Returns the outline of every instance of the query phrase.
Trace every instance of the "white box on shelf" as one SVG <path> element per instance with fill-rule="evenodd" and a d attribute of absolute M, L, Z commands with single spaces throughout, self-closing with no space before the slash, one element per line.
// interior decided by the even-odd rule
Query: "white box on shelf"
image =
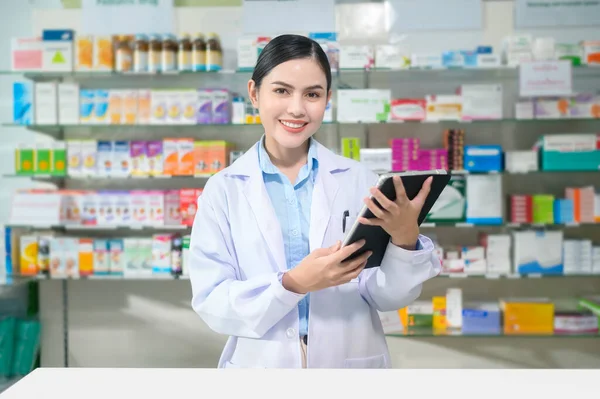
<path fill-rule="evenodd" d="M 467 204 L 466 220 L 468 223 L 493 224 L 502 224 L 503 220 L 502 176 L 498 174 L 490 175 L 467 175 Z"/>
<path fill-rule="evenodd" d="M 392 148 L 360 148 L 360 162 L 362 163 L 371 170 L 375 172 L 387 172 L 391 170 L 392 158 Z"/>
<path fill-rule="evenodd" d="M 460 329 L 462 326 L 462 290 L 459 288 L 449 288 L 446 293 L 446 319 L 448 327 L 452 329 Z"/>
<path fill-rule="evenodd" d="M 390 69 L 394 70 L 410 68 L 410 54 L 403 46 L 397 45 L 388 45 L 377 45 L 375 49 L 375 67 L 381 69 Z"/>
<path fill-rule="evenodd" d="M 382 119 L 387 120 L 389 113 L 387 112 L 391 99 L 391 90 L 369 89 L 343 89 L 337 91 L 337 121 L 343 123 L 378 122 Z"/>
<path fill-rule="evenodd" d="M 374 63 L 374 53 L 373 48 L 369 45 L 340 45 L 340 59 L 339 63 L 340 69 L 360 69 L 373 67 Z"/>
<path fill-rule="evenodd" d="M 508 172 L 515 173 L 524 173 L 533 171 L 537 171 L 539 167 L 538 153 L 535 151 L 531 151 L 525 150 L 523 151 L 507 151 L 505 154 L 505 168 Z"/>
<path fill-rule="evenodd" d="M 503 88 L 501 84 L 469 84 L 461 86 L 462 104 L 462 118 L 465 120 L 486 120 L 490 119 L 495 120 L 502 119 L 503 115 Z"/>
<path fill-rule="evenodd" d="M 38 82 L 34 84 L 34 95 L 35 105 L 34 109 L 35 115 L 34 120 L 36 125 L 54 125 L 58 124 L 58 101 L 57 82 Z"/>
<path fill-rule="evenodd" d="M 534 114 L 534 105 L 533 101 L 522 101 L 515 103 L 515 118 L 518 120 L 529 120 L 534 119 L 535 115 Z"/>
<path fill-rule="evenodd" d="M 58 83 L 58 124 L 63 125 L 75 125 L 79 123 L 79 85 L 76 83 Z"/>

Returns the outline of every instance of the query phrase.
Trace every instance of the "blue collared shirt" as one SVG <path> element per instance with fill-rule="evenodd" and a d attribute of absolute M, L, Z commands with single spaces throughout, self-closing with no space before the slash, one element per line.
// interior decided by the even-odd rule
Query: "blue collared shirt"
<path fill-rule="evenodd" d="M 293 185 L 289 180 L 271 161 L 269 156 L 264 147 L 264 135 L 259 144 L 259 164 L 262 171 L 264 183 L 277 217 L 280 224 L 286 257 L 287 269 L 291 269 L 298 265 L 310 252 L 309 238 L 310 216 L 312 196 L 315 179 L 318 170 L 318 166 L 316 142 L 311 138 L 308 154 L 307 163 L 301 168 L 296 180 Z M 308 335 L 309 300 L 308 294 L 299 303 L 299 336 Z"/>

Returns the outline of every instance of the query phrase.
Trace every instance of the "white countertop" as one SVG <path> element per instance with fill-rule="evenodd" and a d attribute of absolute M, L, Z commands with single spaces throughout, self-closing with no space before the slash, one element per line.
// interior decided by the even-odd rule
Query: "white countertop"
<path fill-rule="evenodd" d="M 327 370 L 195 369 L 57 368 L 40 368 L 27 375 L 0 395 L 0 399 L 35 399 L 50 398 L 65 399 L 100 398 L 104 399 L 195 398 L 242 399 L 255 397 L 260 399 L 323 398 L 331 399 L 356 397 L 360 399 L 409 397 L 416 398 L 478 398 L 537 397 L 546 399 L 580 397 L 594 397 L 600 375 L 600 370 L 460 370 L 408 370 L 402 369 L 380 370 Z"/>

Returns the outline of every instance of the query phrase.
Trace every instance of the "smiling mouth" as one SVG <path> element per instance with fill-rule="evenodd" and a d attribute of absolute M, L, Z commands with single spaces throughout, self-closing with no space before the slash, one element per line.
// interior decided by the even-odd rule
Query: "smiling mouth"
<path fill-rule="evenodd" d="M 298 129 L 303 127 L 307 125 L 309 123 L 305 122 L 298 122 L 300 123 L 286 121 L 282 120 L 279 120 L 281 124 L 282 124 L 287 127 L 294 129 Z"/>

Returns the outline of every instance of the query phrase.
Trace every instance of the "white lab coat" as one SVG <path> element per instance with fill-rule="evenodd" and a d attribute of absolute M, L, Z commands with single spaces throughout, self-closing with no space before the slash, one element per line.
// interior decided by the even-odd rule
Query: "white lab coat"
<path fill-rule="evenodd" d="M 302 362 L 299 335 L 299 316 L 297 304 L 304 296 L 285 290 L 280 281 L 282 274 L 287 270 L 281 230 L 264 184 L 255 145 L 233 164 L 209 179 L 200 198 L 191 236 L 189 270 L 193 294 L 192 307 L 213 331 L 230 336 L 217 366 L 221 368 L 299 368 Z M 420 295 L 422 283 L 438 274 L 441 267 L 439 259 L 434 255 L 432 241 L 421 234 L 422 251 L 408 251 L 390 244 L 380 267 L 364 270 L 358 278 L 346 284 L 310 293 L 307 368 L 391 368 L 390 355 L 377 311 L 392 311 L 410 304 Z M 376 183 L 378 176 L 358 162 L 339 156 L 317 143 L 319 168 L 313 192 L 309 237 L 311 250 L 332 245 L 343 238 L 342 221 L 344 210 L 350 210 L 347 227 L 353 224 L 370 187 Z"/>

